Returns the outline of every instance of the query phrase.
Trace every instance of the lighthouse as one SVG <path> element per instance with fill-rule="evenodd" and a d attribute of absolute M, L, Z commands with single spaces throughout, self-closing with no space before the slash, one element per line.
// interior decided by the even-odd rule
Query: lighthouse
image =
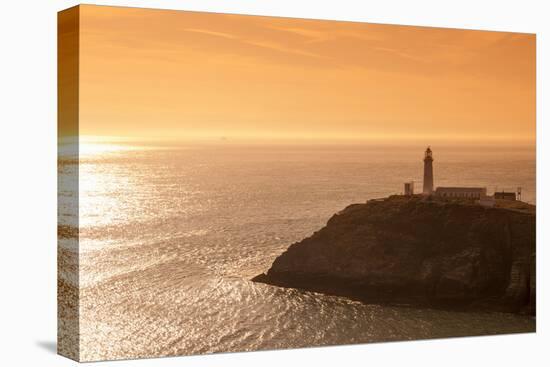
<path fill-rule="evenodd" d="M 425 152 L 424 161 L 424 167 L 423 190 L 423 194 L 428 195 L 432 194 L 433 190 L 433 168 L 432 161 L 433 163 L 432 151 L 430 147 L 428 146 Z"/>

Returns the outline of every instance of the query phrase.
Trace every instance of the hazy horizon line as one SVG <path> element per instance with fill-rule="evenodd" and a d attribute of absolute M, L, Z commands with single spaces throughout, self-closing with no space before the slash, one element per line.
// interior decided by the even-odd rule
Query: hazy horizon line
<path fill-rule="evenodd" d="M 79 144 L 129 144 L 134 143 L 167 145 L 174 144 L 189 143 L 262 144 L 328 144 L 371 144 L 388 145 L 397 144 L 420 145 L 434 145 L 438 144 L 453 145 L 478 145 L 482 144 L 491 145 L 536 146 L 536 137 L 512 138 L 507 136 L 475 137 L 466 136 L 458 137 L 426 136 L 413 136 L 391 137 L 387 136 L 369 137 L 355 137 L 343 136 L 330 138 L 317 136 L 278 136 L 270 137 L 263 135 L 251 136 L 213 135 L 178 137 L 152 136 L 154 137 L 132 136 L 88 135 L 81 135 L 77 136 L 58 136 L 58 144 L 62 145 L 76 142 L 78 140 Z"/>

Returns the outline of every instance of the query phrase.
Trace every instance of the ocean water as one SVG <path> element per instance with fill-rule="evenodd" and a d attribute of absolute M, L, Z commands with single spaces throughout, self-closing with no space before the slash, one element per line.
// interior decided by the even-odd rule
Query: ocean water
<path fill-rule="evenodd" d="M 403 182 L 415 179 L 417 192 L 422 189 L 422 146 L 314 145 L 240 145 L 221 142 L 216 144 L 169 146 L 83 145 L 80 160 L 79 218 L 70 215 L 75 196 L 60 183 L 60 224 L 69 227 L 80 224 L 80 249 L 74 248 L 69 240 L 60 240 L 60 252 L 80 252 L 80 336 L 81 358 L 85 360 L 111 359 L 270 349 L 534 331 L 535 320 L 526 316 L 497 313 L 471 313 L 363 304 L 343 298 L 250 282 L 253 276 L 268 270 L 273 260 L 289 246 L 321 228 L 333 214 L 351 204 L 402 192 Z M 535 153 L 534 148 L 476 146 L 433 147 L 435 186 L 485 186 L 489 191 L 522 189 L 524 201 L 535 203 Z M 76 161 L 61 159 L 59 167 L 60 182 L 67 180 L 77 171 Z M 61 272 L 68 284 L 77 281 Z"/>

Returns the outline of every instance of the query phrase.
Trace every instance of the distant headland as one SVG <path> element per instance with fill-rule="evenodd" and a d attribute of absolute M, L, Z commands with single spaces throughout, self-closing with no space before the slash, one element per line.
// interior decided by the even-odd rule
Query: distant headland
<path fill-rule="evenodd" d="M 326 226 L 309 237 L 292 245 L 276 259 L 268 271 L 255 277 L 253 281 L 285 287 L 295 288 L 342 296 L 370 303 L 386 303 L 469 310 L 487 310 L 535 314 L 535 293 L 536 207 L 499 193 L 488 198 L 484 190 L 469 190 L 465 188 L 448 188 L 438 191 L 433 189 L 433 172 L 431 168 L 431 149 L 427 149 L 428 166 L 423 193 L 417 196 L 411 191 L 381 199 L 370 200 L 362 204 L 353 204 L 331 217 Z"/>

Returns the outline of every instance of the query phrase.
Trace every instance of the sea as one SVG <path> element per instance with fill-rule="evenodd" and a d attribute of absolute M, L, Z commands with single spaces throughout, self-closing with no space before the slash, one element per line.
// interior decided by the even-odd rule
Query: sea
<path fill-rule="evenodd" d="M 249 144 L 220 141 L 215 142 L 180 144 L 82 144 L 79 160 L 64 158 L 61 148 L 59 163 L 59 225 L 79 231 L 80 239 L 78 248 L 65 239 L 59 239 L 59 251 L 77 254 L 79 258 L 79 277 L 69 276 L 61 269 L 60 276 L 80 287 L 80 355 L 82 360 L 118 359 L 247 351 L 479 335 L 531 332 L 535 330 L 535 319 L 529 316 L 489 312 L 464 312 L 360 303 L 345 298 L 251 282 L 251 278 L 268 270 L 273 261 L 292 244 L 322 228 L 331 216 L 351 204 L 402 193 L 404 181 L 414 181 L 417 192 L 422 190 L 423 154 L 426 146 L 418 144 L 391 145 L 357 144 Z M 435 186 L 485 186 L 489 192 L 522 190 L 522 201 L 536 204 L 535 147 L 473 144 L 433 146 Z M 79 194 L 62 182 L 70 182 L 79 172 Z M 76 201 L 80 207 L 77 215 L 73 209 Z"/>

